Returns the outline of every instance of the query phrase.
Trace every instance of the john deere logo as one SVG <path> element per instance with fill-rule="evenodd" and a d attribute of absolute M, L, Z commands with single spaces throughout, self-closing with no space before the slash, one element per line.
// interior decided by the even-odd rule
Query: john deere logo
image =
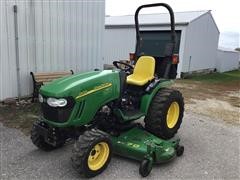
<path fill-rule="evenodd" d="M 77 99 L 78 99 L 87 95 L 91 94 L 100 90 L 105 89 L 112 86 L 112 83 L 103 83 L 103 84 L 96 86 L 92 89 L 90 90 L 85 90 L 81 92 L 80 93 L 76 98 Z"/>

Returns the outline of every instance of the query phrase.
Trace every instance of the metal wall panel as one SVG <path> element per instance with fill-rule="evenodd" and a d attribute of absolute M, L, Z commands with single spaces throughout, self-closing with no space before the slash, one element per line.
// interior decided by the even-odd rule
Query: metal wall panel
<path fill-rule="evenodd" d="M 32 91 L 32 80 L 30 76 L 30 71 L 37 72 L 43 72 L 69 70 L 71 69 L 75 72 L 85 71 L 97 68 L 102 68 L 103 61 L 102 52 L 102 40 L 104 28 L 105 4 L 105 0 L 91 1 L 79 0 L 81 1 L 64 1 L 38 0 L 14 1 L 2 0 L 0 6 L 1 19 L 0 34 L 1 39 L 0 48 L 0 100 L 10 97 L 16 97 L 18 93 L 17 83 L 15 43 L 14 28 L 14 18 L 13 5 L 17 5 L 18 11 L 17 13 L 19 42 L 20 80 L 21 84 L 20 91 L 22 96 L 29 95 Z"/>
<path fill-rule="evenodd" d="M 4 97 L 15 96 L 17 95 L 17 90 L 15 85 L 17 84 L 16 71 L 15 50 L 15 41 L 14 32 L 13 13 L 13 9 L 12 4 L 13 6 L 14 2 L 4 1 L 0 1 L 0 54 L 0 100 Z"/>
<path fill-rule="evenodd" d="M 133 28 L 121 28 L 113 29 L 115 28 L 107 29 L 106 27 L 104 35 L 104 63 L 107 64 L 112 64 L 113 61 L 124 60 L 129 59 L 129 53 L 134 53 L 135 51 L 135 38 L 136 40 L 135 29 Z"/>
<path fill-rule="evenodd" d="M 203 70 L 208 69 L 212 69 L 216 68 L 216 64 L 215 63 L 217 55 L 217 51 L 219 35 L 219 32 L 214 22 L 210 13 L 209 11 L 207 14 L 205 14 L 188 25 L 186 33 L 186 43 L 184 51 L 184 60 L 182 68 L 182 72 L 187 72 Z"/>
<path fill-rule="evenodd" d="M 217 51 L 217 58 L 216 63 L 217 71 L 220 72 L 225 72 L 238 69 L 239 67 L 239 62 L 240 52 L 234 51 L 226 51 L 219 49 Z"/>

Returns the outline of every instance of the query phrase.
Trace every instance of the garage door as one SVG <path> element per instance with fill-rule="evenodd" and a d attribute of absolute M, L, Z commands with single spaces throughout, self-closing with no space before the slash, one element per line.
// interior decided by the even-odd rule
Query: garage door
<path fill-rule="evenodd" d="M 137 54 L 138 55 L 144 54 L 145 55 L 150 55 L 156 57 L 163 57 L 166 44 L 170 42 L 171 42 L 171 32 L 169 31 L 141 31 L 140 33 L 143 41 L 141 45 L 140 50 Z M 177 41 L 174 53 L 179 54 L 179 49 L 181 36 L 181 32 L 179 29 L 177 32 L 176 30 Z"/>

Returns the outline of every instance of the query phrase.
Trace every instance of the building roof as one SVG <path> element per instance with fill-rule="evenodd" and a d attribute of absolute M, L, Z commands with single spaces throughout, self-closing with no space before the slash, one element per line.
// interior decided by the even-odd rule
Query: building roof
<path fill-rule="evenodd" d="M 169 25 L 170 23 L 170 18 L 168 13 L 160 13 L 158 14 L 140 14 L 139 17 L 139 23 L 142 25 Z M 186 25 L 203 15 L 211 11 L 207 10 L 204 10 L 202 11 L 193 11 L 177 12 L 173 13 L 175 14 L 175 24 L 178 25 Z M 131 26 L 135 24 L 134 21 L 134 15 L 126 15 L 122 16 L 106 16 L 105 19 L 105 26 Z"/>

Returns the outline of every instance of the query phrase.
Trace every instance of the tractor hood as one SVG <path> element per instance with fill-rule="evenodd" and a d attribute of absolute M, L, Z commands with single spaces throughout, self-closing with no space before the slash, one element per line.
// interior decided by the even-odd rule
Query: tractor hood
<path fill-rule="evenodd" d="M 114 79 L 119 78 L 119 71 L 115 70 L 106 70 L 102 71 L 94 71 L 83 73 L 81 73 L 65 77 L 55 80 L 50 83 L 45 85 L 40 88 L 40 94 L 41 94 L 48 97 L 57 97 L 55 98 L 67 97 L 71 96 L 74 98 L 78 97 L 80 93 L 88 91 L 90 91 L 95 88 L 95 89 L 104 85 L 105 84 L 111 84 L 111 87 L 114 83 Z"/>

